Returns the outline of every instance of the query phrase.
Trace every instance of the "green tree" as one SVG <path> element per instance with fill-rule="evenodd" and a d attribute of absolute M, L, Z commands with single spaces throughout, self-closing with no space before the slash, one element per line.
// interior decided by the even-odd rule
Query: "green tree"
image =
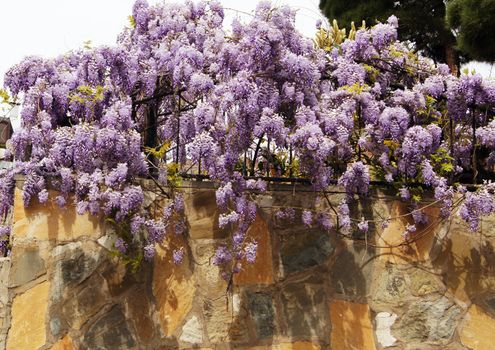
<path fill-rule="evenodd" d="M 459 49 L 467 54 L 470 58 L 480 61 L 495 62 L 495 41 L 492 39 L 495 32 L 495 0 L 449 0 L 447 3 L 447 22 L 449 27 L 454 30 L 457 37 L 457 44 Z"/>
<path fill-rule="evenodd" d="M 351 22 L 360 23 L 364 19 L 368 25 L 372 25 L 379 21 L 384 22 L 392 13 L 399 18 L 399 39 L 413 42 L 416 49 L 437 62 L 444 62 L 448 64 L 454 74 L 458 72 L 459 61 L 463 59 L 455 48 L 456 39 L 452 31 L 447 28 L 445 24 L 446 8 L 443 0 L 405 0 L 401 1 L 387 0 L 320 0 L 320 8 L 326 17 L 330 19 L 337 19 L 339 23 L 349 27 Z"/>

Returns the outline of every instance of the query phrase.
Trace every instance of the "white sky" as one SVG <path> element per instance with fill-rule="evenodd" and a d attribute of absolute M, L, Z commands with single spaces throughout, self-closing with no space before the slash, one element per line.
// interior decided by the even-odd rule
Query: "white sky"
<path fill-rule="evenodd" d="M 118 34 L 128 22 L 127 18 L 131 13 L 134 0 L 2 0 L 0 8 L 0 32 L 2 37 L 0 47 L 0 85 L 3 85 L 3 76 L 8 69 L 27 55 L 40 55 L 46 57 L 54 57 L 73 49 L 81 47 L 85 41 L 91 40 L 93 45 L 114 43 Z M 273 0 L 274 5 L 286 4 L 299 9 L 297 17 L 297 26 L 305 35 L 312 36 L 315 30 L 315 22 L 320 16 L 318 6 L 318 0 Z M 225 7 L 249 13 L 253 11 L 258 1 L 254 0 L 220 0 Z M 226 24 L 230 24 L 232 18 L 237 14 L 233 11 L 227 10 Z M 156 3 L 160 0 L 147 0 L 151 3 Z"/>
<path fill-rule="evenodd" d="M 0 86 L 3 86 L 3 76 L 9 67 L 20 61 L 26 55 L 40 55 L 46 57 L 53 57 L 75 48 L 81 47 L 85 41 L 91 40 L 94 45 L 114 43 L 118 34 L 124 26 L 128 24 L 127 18 L 135 0 L 2 0 L 0 10 L 0 32 L 2 37 L 0 47 Z M 286 4 L 299 10 L 295 24 L 303 34 L 312 37 L 315 31 L 315 23 L 318 18 L 323 18 L 319 12 L 318 6 L 319 0 L 271 0 L 274 5 Z M 254 0 L 220 0 L 225 7 L 249 13 L 253 11 L 258 1 Z M 476 70 L 488 77 L 490 65 L 475 65 Z M 225 22 L 228 25 L 236 14 L 234 11 L 226 10 L 227 18 Z M 160 0 L 147 0 L 151 3 L 155 3 Z M 239 13 L 241 17 L 246 16 Z"/>

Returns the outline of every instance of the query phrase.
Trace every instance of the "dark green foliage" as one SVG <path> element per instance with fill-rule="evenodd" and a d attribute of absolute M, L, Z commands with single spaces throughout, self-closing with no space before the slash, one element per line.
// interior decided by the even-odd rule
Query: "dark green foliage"
<path fill-rule="evenodd" d="M 494 38 L 495 32 L 495 0 L 450 0 L 447 4 L 447 24 L 456 31 L 458 48 L 467 54 L 473 59 L 481 61 L 495 62 L 495 42 Z"/>
<path fill-rule="evenodd" d="M 353 21 L 358 24 L 364 19 L 368 25 L 372 25 L 379 21 L 383 22 L 393 13 L 394 5 L 394 0 L 374 0 L 370 1 L 356 0 L 320 0 L 320 8 L 326 17 L 330 19 L 330 20 L 337 19 L 340 25 L 349 27 L 352 20 Z"/>
<path fill-rule="evenodd" d="M 320 0 L 320 9 L 329 20 L 337 19 L 340 25 L 350 27 L 351 20 L 358 24 L 364 19 L 368 25 L 373 25 L 378 21 L 384 22 L 392 13 L 399 18 L 399 39 L 413 42 L 417 50 L 438 62 L 447 62 L 451 68 L 458 65 L 459 55 L 453 49 L 455 42 L 455 38 L 451 31 L 445 26 L 445 5 L 443 0 L 406 0 L 402 1 L 384 0 Z"/>

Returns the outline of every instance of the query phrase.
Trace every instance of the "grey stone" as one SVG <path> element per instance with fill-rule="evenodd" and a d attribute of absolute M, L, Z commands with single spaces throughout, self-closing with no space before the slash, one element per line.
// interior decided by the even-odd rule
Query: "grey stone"
<path fill-rule="evenodd" d="M 184 342 L 187 342 L 193 344 L 199 344 L 203 342 L 203 333 L 201 324 L 196 316 L 192 316 L 183 326 L 181 335 L 179 339 Z"/>
<path fill-rule="evenodd" d="M 87 281 L 76 288 L 69 288 L 64 298 L 59 302 L 53 303 L 53 312 L 59 314 L 63 324 L 78 329 L 101 310 L 106 305 L 109 303 L 108 290 L 104 279 L 98 274 L 93 274 Z"/>
<path fill-rule="evenodd" d="M 11 266 L 11 262 L 10 258 L 0 258 L 0 315 L 3 315 L 3 309 L 9 300 L 8 286 L 9 284 L 9 278 Z"/>
<path fill-rule="evenodd" d="M 308 268 L 322 264 L 330 257 L 334 250 L 329 235 L 324 232 L 304 229 L 302 232 L 293 233 L 281 236 L 282 243 L 281 246 L 281 258 L 285 274 L 289 274 L 302 271 Z"/>
<path fill-rule="evenodd" d="M 268 337 L 273 336 L 275 328 L 274 321 L 274 311 L 272 297 L 271 295 L 262 293 L 247 293 L 248 306 L 250 311 L 251 318 L 254 322 L 257 334 L 259 338 L 264 338 Z"/>
<path fill-rule="evenodd" d="M 493 295 L 485 299 L 485 302 L 488 307 L 489 307 L 492 312 L 495 312 L 495 296 Z"/>
<path fill-rule="evenodd" d="M 57 317 L 55 317 L 51 319 L 49 323 L 50 330 L 53 335 L 56 336 L 60 333 L 61 327 L 62 326 L 61 323 L 60 319 Z"/>
<path fill-rule="evenodd" d="M 94 267 L 95 261 L 89 257 L 86 257 L 82 252 L 78 252 L 74 257 L 69 260 L 65 260 L 61 262 L 62 278 L 65 284 L 74 282 L 75 283 L 79 282 L 85 279 L 92 271 L 91 267 Z"/>
<path fill-rule="evenodd" d="M 405 277 L 403 272 L 401 272 L 397 267 L 393 266 L 387 266 L 383 272 L 374 276 L 377 279 L 375 283 L 375 290 L 373 296 L 373 303 L 384 304 L 399 305 L 403 304 L 406 298 L 410 296 L 409 289 L 407 286 Z"/>
<path fill-rule="evenodd" d="M 283 306 L 283 319 L 286 323 L 284 332 L 289 336 L 296 337 L 317 337 L 324 341 L 329 340 L 330 323 L 328 310 L 328 306 L 326 302 L 326 294 L 323 285 L 310 283 L 297 282 L 287 285 L 282 292 L 281 299 Z"/>
<path fill-rule="evenodd" d="M 109 312 L 91 326 L 84 335 L 82 343 L 85 348 L 90 349 L 116 349 L 130 349 L 136 346 L 136 342 L 126 321 L 122 308 L 119 306 L 114 306 Z"/>
<path fill-rule="evenodd" d="M 19 286 L 33 280 L 46 272 L 45 263 L 41 257 L 37 247 L 17 247 L 16 250 L 12 266 L 10 272 L 10 286 Z"/>
<path fill-rule="evenodd" d="M 64 291 L 79 284 L 91 276 L 102 260 L 102 248 L 91 242 L 84 243 L 80 242 L 75 242 L 56 247 L 53 251 L 53 257 L 55 261 L 55 266 L 53 280 L 53 289 L 52 298 L 56 301 L 61 300 Z"/>
<path fill-rule="evenodd" d="M 461 311 L 460 307 L 446 297 L 443 296 L 435 300 L 421 300 L 410 305 L 405 313 L 401 318 L 398 328 L 398 336 L 401 340 L 412 343 L 416 342 L 445 343 L 450 340 L 454 332 L 458 322 L 457 318 Z"/>
<path fill-rule="evenodd" d="M 103 247 L 110 251 L 114 249 L 114 245 L 117 238 L 117 235 L 112 233 L 111 234 L 107 234 L 101 237 L 97 240 L 98 244 Z"/>
<path fill-rule="evenodd" d="M 370 288 L 373 275 L 373 259 L 375 255 L 375 249 L 369 248 L 355 244 L 353 245 L 350 244 L 345 246 L 343 250 L 337 255 L 334 263 L 331 268 L 331 283 L 337 293 L 355 299 L 364 299 L 368 295 Z"/>

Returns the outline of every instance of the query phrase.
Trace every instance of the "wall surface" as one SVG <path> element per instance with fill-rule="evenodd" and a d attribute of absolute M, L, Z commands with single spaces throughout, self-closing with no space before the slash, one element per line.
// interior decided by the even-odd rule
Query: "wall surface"
<path fill-rule="evenodd" d="M 353 232 L 354 240 L 326 233 L 317 228 L 307 228 L 298 222 L 288 223 L 275 218 L 273 208 L 279 206 L 312 207 L 316 206 L 312 192 L 299 188 L 279 186 L 261 198 L 258 215 L 248 234 L 259 241 L 258 260 L 235 277 L 230 288 L 211 261 L 215 248 L 227 235 L 215 227 L 218 220 L 214 191 L 206 185 L 190 184 L 186 198 L 188 233 L 185 237 L 171 234 L 158 250 L 153 263 L 144 264 L 135 275 L 109 253 L 114 237 L 101 218 L 76 215 L 74 208 L 60 209 L 53 205 L 43 206 L 35 204 L 25 209 L 22 205 L 22 192 L 16 191 L 11 257 L 0 260 L 0 347 L 15 349 L 296 349 L 306 350 L 327 349 L 492 349 L 495 342 L 495 220 L 484 220 L 481 231 L 474 234 L 456 217 L 447 222 L 437 223 L 438 208 L 431 206 L 427 210 L 431 224 L 416 231 L 416 243 L 404 244 L 403 233 L 409 218 L 403 216 L 403 204 L 383 193 L 375 193 L 352 210 L 370 220 L 399 215 L 386 229 L 372 225 L 368 238 Z M 185 247 L 186 257 L 182 266 L 173 265 L 168 247 Z M 342 195 L 330 195 L 333 201 L 338 202 Z"/>

